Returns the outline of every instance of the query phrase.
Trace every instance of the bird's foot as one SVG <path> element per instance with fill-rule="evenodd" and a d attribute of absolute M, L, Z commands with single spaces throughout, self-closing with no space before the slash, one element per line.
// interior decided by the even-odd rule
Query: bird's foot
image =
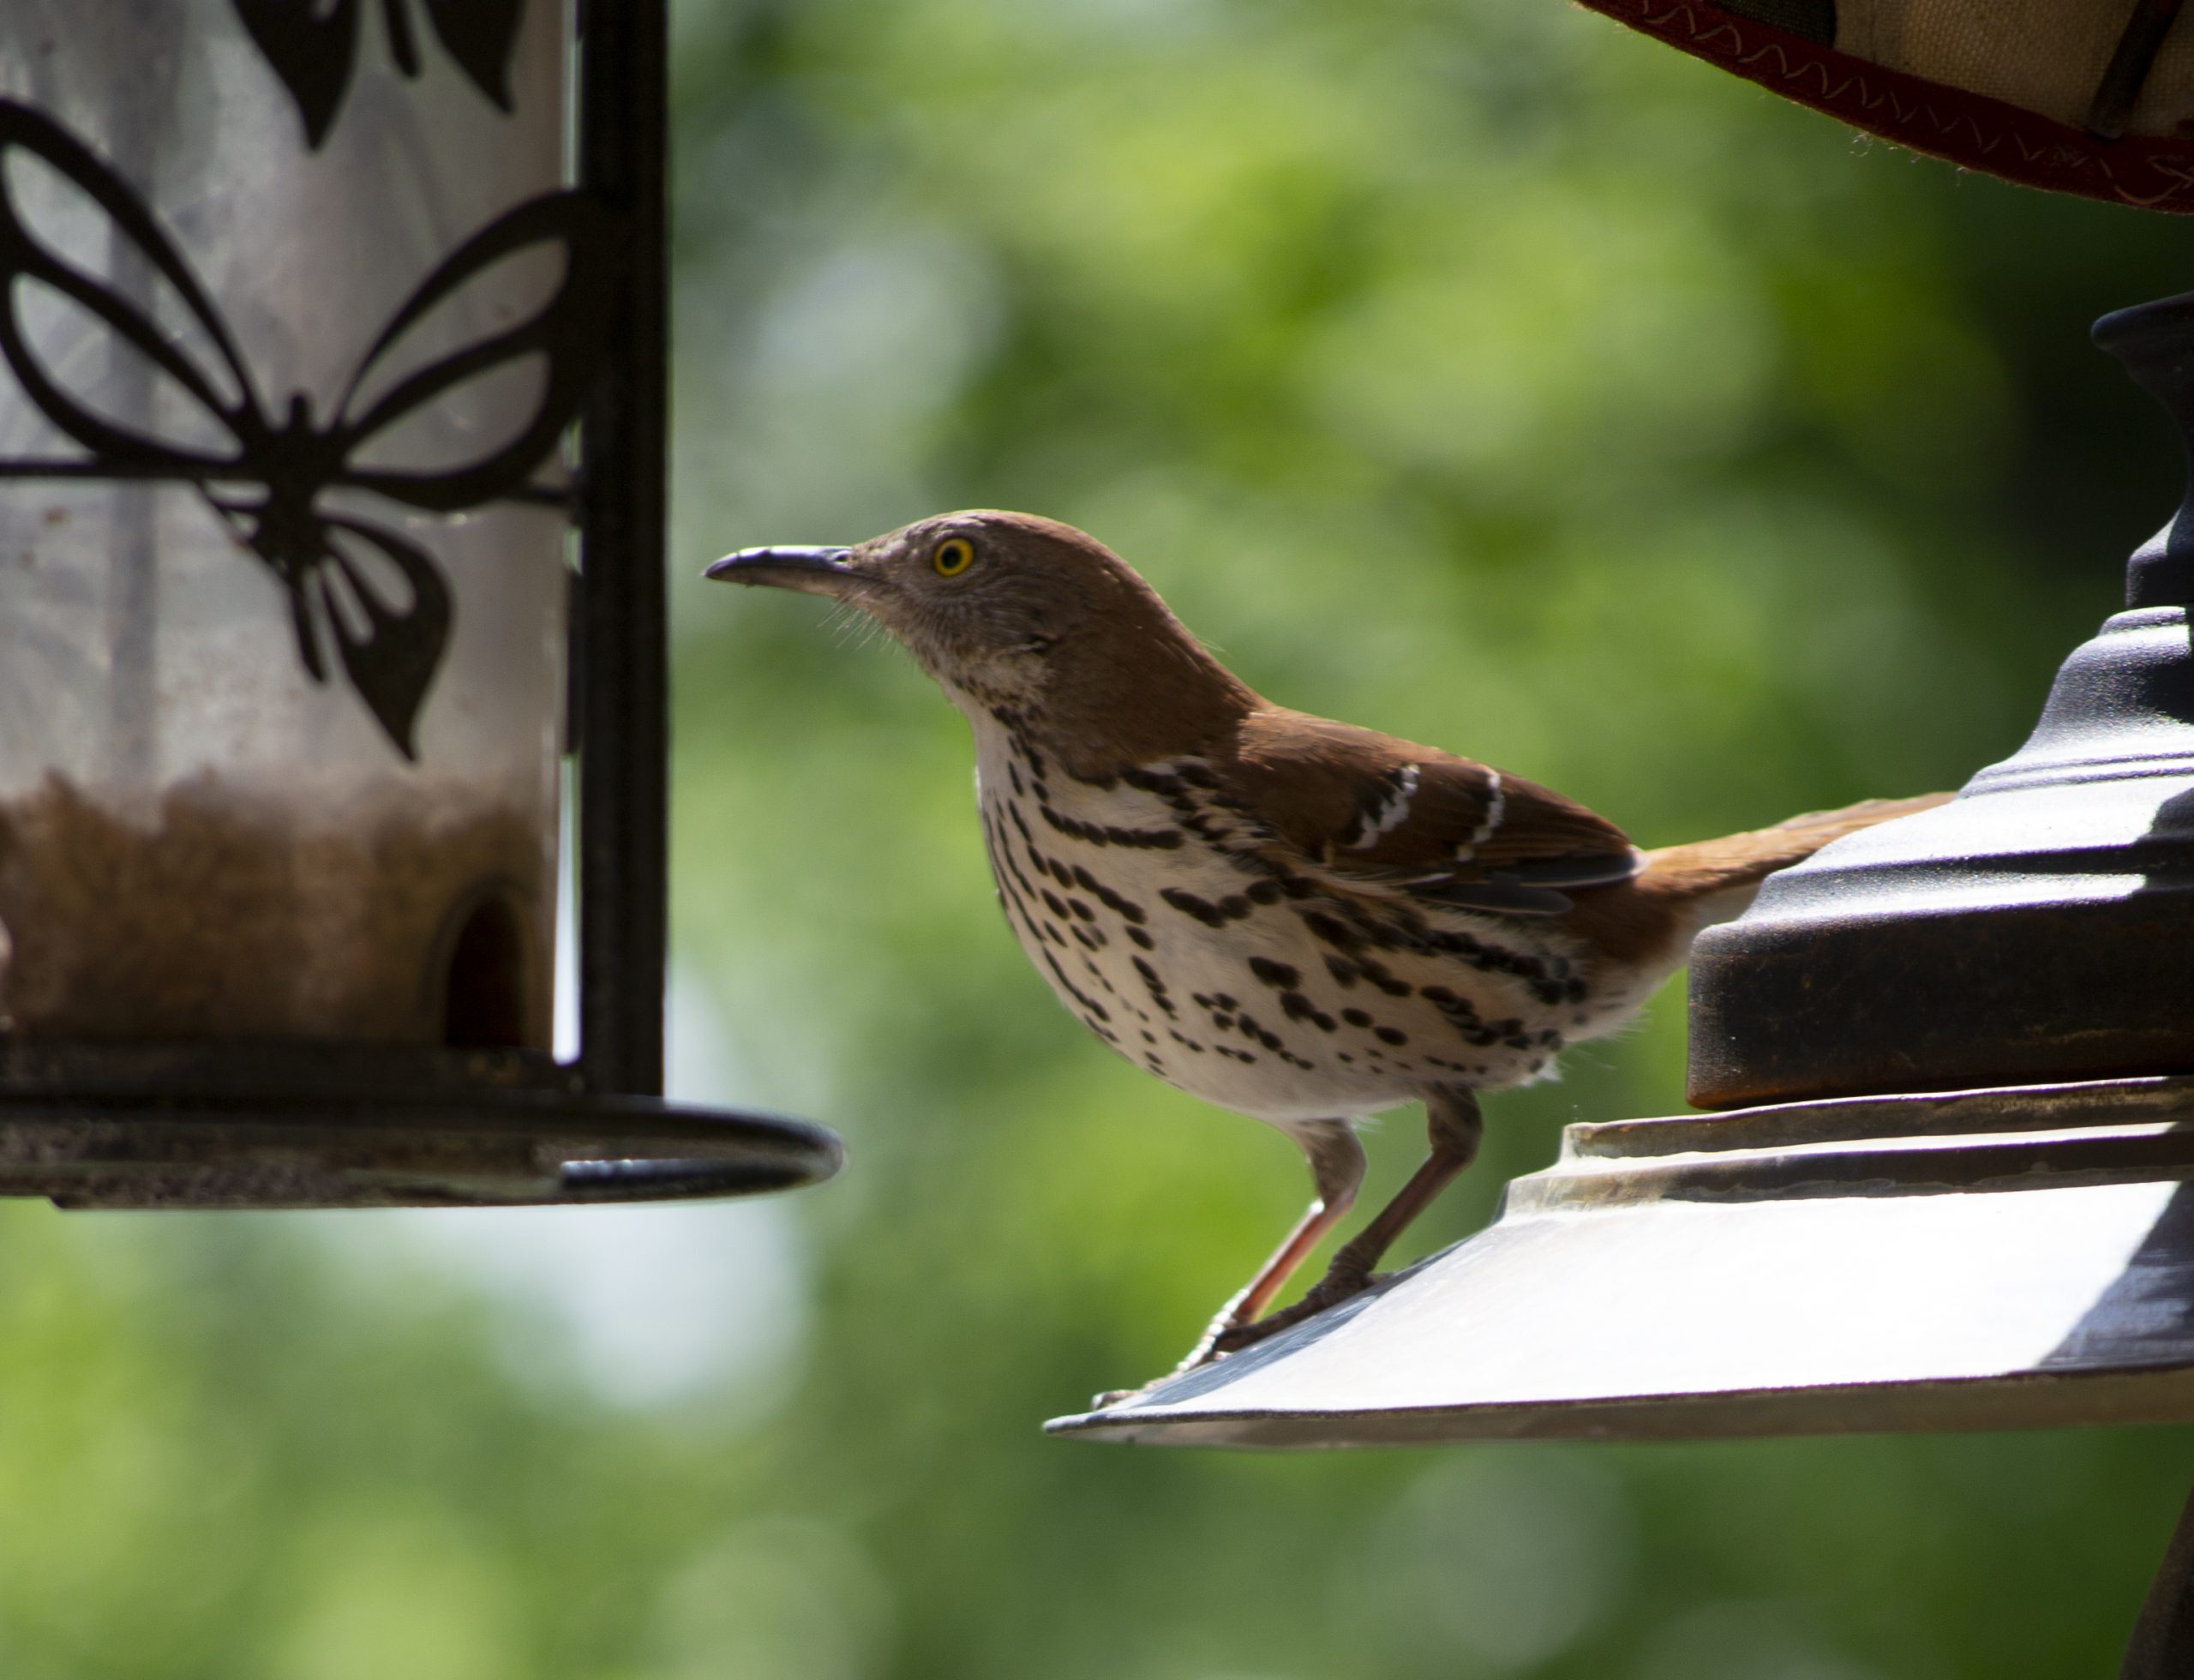
<path fill-rule="evenodd" d="M 1331 1271 L 1293 1305 L 1251 1323 L 1229 1327 L 1207 1338 L 1208 1347 L 1199 1347 L 1197 1364 L 1234 1353 L 1301 1323 L 1363 1292 L 1376 1280 L 1371 1271 L 1352 1269 Z"/>
<path fill-rule="evenodd" d="M 1174 1370 L 1139 1387 L 1102 1392 L 1092 1397 L 1092 1410 L 1104 1410 L 1141 1395 L 1170 1380 L 1224 1359 L 1358 1294 L 1383 1275 L 1353 1269 L 1332 1270 L 1292 1305 L 1250 1323 L 1236 1323 L 1231 1307 L 1218 1317 Z"/>
<path fill-rule="evenodd" d="M 1215 1317 L 1185 1357 L 1171 1371 L 1136 1388 L 1104 1391 L 1092 1397 L 1092 1409 L 1102 1410 L 1141 1395 L 1154 1388 L 1207 1364 L 1218 1356 L 1214 1350 L 1219 1341 L 1236 1325 L 1235 1304 L 1232 1302 Z"/>

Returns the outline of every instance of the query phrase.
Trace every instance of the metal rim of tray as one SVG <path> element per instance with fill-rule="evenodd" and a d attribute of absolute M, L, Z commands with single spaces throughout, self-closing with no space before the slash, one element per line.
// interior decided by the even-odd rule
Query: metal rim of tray
<path fill-rule="evenodd" d="M 0 1093 L 0 1196 L 45 1197 L 63 1209 L 375 1208 L 596 1204 L 740 1196 L 789 1189 L 830 1178 L 843 1162 L 842 1143 L 825 1127 L 776 1115 L 695 1107 L 650 1098 L 542 1089 L 479 1091 L 379 1089 L 344 1097 L 273 1089 L 69 1095 L 52 1092 Z"/>

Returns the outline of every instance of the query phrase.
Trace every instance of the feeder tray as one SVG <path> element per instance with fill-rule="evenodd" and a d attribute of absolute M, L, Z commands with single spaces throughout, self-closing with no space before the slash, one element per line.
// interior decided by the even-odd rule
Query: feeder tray
<path fill-rule="evenodd" d="M 1556 1167 L 1514 1181 L 1490 1229 L 1290 1331 L 1107 1409 L 1054 1421 L 1053 1431 L 1147 1443 L 1273 1446 L 1392 1444 L 1514 1437 L 1671 1439 L 1885 1430 L 2015 1429 L 2194 1418 L 2194 1077 L 2167 1077 L 1789 1104 L 1718 1114 L 1571 1126 Z"/>
<path fill-rule="evenodd" d="M 824 1128 L 784 1117 L 706 1110 L 652 1099 L 588 1093 L 547 1059 L 500 1053 L 388 1054 L 336 1045 L 309 1048 L 274 1043 L 240 1056 L 179 1048 L 75 1047 L 0 1055 L 0 1196 L 44 1197 L 64 1209 L 295 1208 L 566 1204 L 734 1196 L 791 1188 L 830 1177 L 842 1161 L 838 1140 Z"/>

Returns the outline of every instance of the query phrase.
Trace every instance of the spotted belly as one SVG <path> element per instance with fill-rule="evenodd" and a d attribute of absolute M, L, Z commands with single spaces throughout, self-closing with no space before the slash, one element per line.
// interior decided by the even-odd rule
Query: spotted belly
<path fill-rule="evenodd" d="M 1064 1005 L 1105 1041 L 1160 1078 L 1206 1101 L 1276 1123 L 1369 1114 L 1446 1084 L 1490 1089 L 1544 1076 L 1568 1037 L 1588 1035 L 1598 1013 L 1586 979 L 1553 939 L 1462 912 L 1434 925 L 1333 894 L 1214 846 L 1172 819 L 1163 801 L 1124 789 L 1057 790 L 1025 761 L 986 757 L 980 781 L 985 836 L 1001 900 L 1021 945 Z"/>

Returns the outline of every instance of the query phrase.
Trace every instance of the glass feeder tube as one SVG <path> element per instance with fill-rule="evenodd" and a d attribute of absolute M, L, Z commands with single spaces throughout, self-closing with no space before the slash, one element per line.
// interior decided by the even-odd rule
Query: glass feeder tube
<path fill-rule="evenodd" d="M 552 372 L 508 332 L 569 305 L 576 275 L 553 227 L 431 297 L 421 282 L 510 207 L 561 187 L 564 39 L 549 8 L 522 15 L 489 99 L 454 68 L 429 62 L 418 81 L 363 76 L 307 148 L 304 116 L 242 21 L 209 29 L 207 9 L 111 0 L 93 9 L 11 6 L 0 31 L 0 226 L 10 285 L 0 449 L 21 473 L 67 463 L 76 473 L 15 480 L 0 516 L 0 1022 L 15 1036 L 74 1040 L 284 1039 L 548 1047 L 564 644 L 565 521 L 559 507 L 498 498 L 443 513 L 483 463 L 517 491 Z M 470 355 L 484 365 L 440 389 L 436 370 Z"/>

